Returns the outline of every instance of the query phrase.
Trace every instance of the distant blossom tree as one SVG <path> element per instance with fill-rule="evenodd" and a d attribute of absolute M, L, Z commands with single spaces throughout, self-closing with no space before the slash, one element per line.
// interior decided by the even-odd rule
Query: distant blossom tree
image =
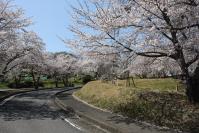
<path fill-rule="evenodd" d="M 55 81 L 55 86 L 58 87 L 58 81 L 62 80 L 65 87 L 66 85 L 66 88 L 69 84 L 69 80 L 68 82 L 69 77 L 75 73 L 77 69 L 76 63 L 78 59 L 75 56 L 68 53 L 47 53 L 45 57 L 45 63 L 47 67 L 46 75 L 51 76 Z"/>

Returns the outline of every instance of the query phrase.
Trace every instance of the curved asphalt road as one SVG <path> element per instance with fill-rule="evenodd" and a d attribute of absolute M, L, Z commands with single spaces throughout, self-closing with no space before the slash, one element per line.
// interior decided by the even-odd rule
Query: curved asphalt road
<path fill-rule="evenodd" d="M 84 132 L 97 133 L 101 133 L 105 131 L 103 131 L 90 124 L 86 123 L 82 120 L 81 120 L 72 113 L 70 112 L 67 113 L 62 111 L 54 104 L 53 97 L 54 94 L 60 91 L 61 90 L 42 90 L 44 91 L 31 92 L 19 95 L 8 101 L 4 104 L 0 106 L 0 133 L 80 133 Z M 78 126 L 79 123 L 82 126 Z"/>

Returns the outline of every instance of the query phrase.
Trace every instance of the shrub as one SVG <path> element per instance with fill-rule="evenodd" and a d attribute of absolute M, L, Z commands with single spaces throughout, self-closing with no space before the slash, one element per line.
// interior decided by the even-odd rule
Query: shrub
<path fill-rule="evenodd" d="M 82 82 L 85 84 L 93 80 L 93 77 L 90 75 L 84 75 L 82 78 Z"/>
<path fill-rule="evenodd" d="M 16 86 L 15 82 L 12 82 L 8 83 L 8 87 L 11 88 L 33 88 L 34 86 L 32 81 L 27 80 L 25 81 L 20 83 Z M 44 85 L 41 81 L 39 84 L 39 87 L 44 87 Z"/>

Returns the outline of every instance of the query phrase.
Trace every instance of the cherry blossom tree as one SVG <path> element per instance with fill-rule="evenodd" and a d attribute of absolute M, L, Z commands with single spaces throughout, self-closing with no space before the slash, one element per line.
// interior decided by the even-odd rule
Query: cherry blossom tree
<path fill-rule="evenodd" d="M 40 79 L 42 75 L 45 71 L 46 70 L 46 66 L 44 62 L 44 45 L 45 45 L 40 37 L 34 32 L 27 32 L 22 36 L 23 38 L 24 45 L 30 47 L 30 49 L 22 59 L 23 64 L 27 71 L 31 75 L 33 80 L 33 84 L 36 90 L 37 88 L 38 90 Z"/>
<path fill-rule="evenodd" d="M 169 58 L 164 58 L 164 57 L 156 59 L 157 58 L 151 58 L 140 56 L 138 56 L 133 62 L 133 63 L 128 66 L 130 71 L 131 75 L 140 77 L 141 78 L 161 78 L 168 77 L 173 76 L 171 77 L 176 77 L 180 76 L 181 72 L 179 65 L 174 61 Z"/>
<path fill-rule="evenodd" d="M 11 1 L 6 0 L 2 0 L 1 2 L 0 0 L 0 61 L 0 67 L 1 69 L 0 74 L 2 78 L 7 72 L 8 72 L 15 67 L 17 60 L 23 56 L 24 56 L 26 52 L 30 50 L 27 46 L 26 48 L 20 44 L 21 40 L 19 39 L 21 35 L 24 31 L 24 28 L 30 25 L 31 23 L 30 19 L 26 18 L 22 9 L 18 8 L 15 4 L 14 6 Z M 11 64 L 15 64 L 15 65 L 11 65 Z"/>
<path fill-rule="evenodd" d="M 191 103 L 199 102 L 199 50 L 198 40 L 199 30 L 198 31 L 199 25 L 198 21 L 199 15 L 199 0 L 131 0 L 93 0 L 87 1 L 79 2 L 80 7 L 72 7 L 73 11 L 72 18 L 73 18 L 73 22 L 69 29 L 75 34 L 75 38 L 66 41 L 67 44 L 77 47 L 89 53 L 100 55 L 116 54 L 117 53 L 121 54 L 128 53 L 129 58 L 134 55 L 155 58 L 167 57 L 174 61 L 178 64 L 185 79 L 186 89 L 186 93 Z"/>
<path fill-rule="evenodd" d="M 58 81 L 63 81 L 64 86 L 68 86 L 69 85 L 69 81 L 68 80 L 70 76 L 74 74 L 77 68 L 76 64 L 77 60 L 77 59 L 74 55 L 67 53 L 47 53 L 45 57 L 45 64 L 47 65 L 47 69 L 46 74 L 47 75 L 51 77 L 55 80 L 55 86 L 58 87 Z"/>
<path fill-rule="evenodd" d="M 14 80 L 14 87 L 16 88 L 20 88 L 20 84 L 22 80 L 24 75 L 23 75 L 25 71 L 23 70 L 25 70 L 22 65 L 19 65 L 17 66 L 8 72 L 5 76 L 6 80 L 11 81 L 9 80 Z"/>
<path fill-rule="evenodd" d="M 44 72 L 46 68 L 44 61 L 43 55 L 44 51 L 44 44 L 42 40 L 36 33 L 31 31 L 32 32 L 25 32 L 18 34 L 18 35 L 15 39 L 13 44 L 6 50 L 4 60 L 1 65 L 1 71 L 4 77 L 8 77 L 6 78 L 11 79 L 13 78 L 15 80 L 16 88 L 20 82 L 22 74 L 26 73 L 27 74 L 29 73 L 32 77 L 34 85 L 34 86 L 37 90 L 39 83 L 40 77 Z"/>

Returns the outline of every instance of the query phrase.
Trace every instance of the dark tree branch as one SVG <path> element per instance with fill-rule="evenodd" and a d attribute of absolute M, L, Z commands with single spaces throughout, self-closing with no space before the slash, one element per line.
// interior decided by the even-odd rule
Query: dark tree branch
<path fill-rule="evenodd" d="M 120 42 L 114 37 L 108 33 L 107 34 L 108 36 L 118 44 L 128 50 L 130 51 L 128 52 L 133 52 L 134 50 L 126 46 L 122 43 Z"/>
<path fill-rule="evenodd" d="M 156 29 L 162 33 L 162 35 L 169 39 L 171 42 L 172 40 L 172 38 L 164 32 L 160 30 L 162 29 L 159 27 L 154 23 L 153 22 L 149 17 L 148 19 L 151 23 L 152 21 L 152 23 L 155 27 Z"/>
<path fill-rule="evenodd" d="M 169 57 L 168 54 L 161 52 L 137 52 L 136 54 L 141 56 L 150 57 Z"/>
<path fill-rule="evenodd" d="M 197 27 L 198 28 L 199 28 L 199 24 L 193 24 L 191 25 L 178 28 L 172 28 L 175 30 L 183 30 Z"/>

